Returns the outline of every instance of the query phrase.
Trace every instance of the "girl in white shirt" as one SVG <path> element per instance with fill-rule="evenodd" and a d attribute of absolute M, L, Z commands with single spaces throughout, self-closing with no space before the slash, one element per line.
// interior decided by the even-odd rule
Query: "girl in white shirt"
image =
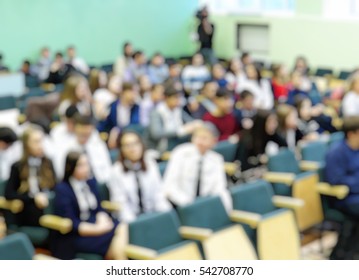
<path fill-rule="evenodd" d="M 350 83 L 349 92 L 344 96 L 342 106 L 343 115 L 346 117 L 351 116 L 359 116 L 359 73 L 356 73 L 352 78 L 351 76 Z"/>
<path fill-rule="evenodd" d="M 156 161 L 147 154 L 141 138 L 137 133 L 130 131 L 126 131 L 121 134 L 118 141 L 118 147 L 120 151 L 120 155 L 118 160 L 112 168 L 108 186 L 110 191 L 110 196 L 111 200 L 120 204 L 121 210 L 117 215 L 122 222 L 128 223 L 136 219 L 137 216 L 143 213 L 162 211 L 166 211 L 171 209 L 171 205 L 165 198 L 159 169 Z"/>

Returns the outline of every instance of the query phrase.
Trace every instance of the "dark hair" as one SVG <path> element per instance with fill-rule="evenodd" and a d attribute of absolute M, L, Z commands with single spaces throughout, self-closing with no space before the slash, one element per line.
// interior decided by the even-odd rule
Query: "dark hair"
<path fill-rule="evenodd" d="M 134 59 L 139 56 L 145 54 L 141 51 L 135 51 L 133 55 L 133 59 Z"/>
<path fill-rule="evenodd" d="M 30 61 L 28 60 L 24 60 L 23 64 L 30 66 Z"/>
<path fill-rule="evenodd" d="M 126 91 L 127 90 L 133 90 L 134 86 L 134 85 L 133 83 L 125 82 L 127 83 L 123 83 L 122 88 L 122 92 Z"/>
<path fill-rule="evenodd" d="M 167 88 L 166 87 L 164 94 L 165 98 L 171 97 L 182 93 L 176 89 L 172 86 L 171 86 Z"/>
<path fill-rule="evenodd" d="M 247 90 L 243 90 L 240 94 L 242 100 L 246 99 L 248 97 L 254 97 L 253 93 Z"/>
<path fill-rule="evenodd" d="M 87 125 L 85 126 L 89 125 L 94 126 L 94 121 L 92 117 L 91 116 L 83 115 L 82 115 L 78 113 L 74 116 L 75 121 L 75 125 Z"/>
<path fill-rule="evenodd" d="M 266 124 L 268 117 L 275 114 L 274 112 L 265 110 L 259 110 L 256 115 L 253 121 L 252 134 L 252 148 L 255 156 L 256 155 L 263 154 L 265 150 L 265 148 L 269 140 L 269 136 L 266 131 Z"/>
<path fill-rule="evenodd" d="M 62 179 L 66 182 L 69 182 L 70 177 L 73 175 L 76 168 L 76 166 L 82 154 L 83 153 L 72 151 L 70 152 L 69 152 L 66 158 L 65 165 L 64 178 Z"/>
<path fill-rule="evenodd" d="M 260 83 L 260 82 L 262 79 L 261 73 L 259 67 L 252 63 L 253 64 L 248 64 L 245 69 L 246 74 L 247 76 L 247 67 L 252 66 L 253 66 L 257 74 L 257 81 L 259 85 Z"/>
<path fill-rule="evenodd" d="M 63 55 L 61 52 L 58 52 L 54 55 L 57 57 L 61 57 L 62 59 Z"/>
<path fill-rule="evenodd" d="M 224 88 L 219 88 L 216 93 L 216 98 L 223 98 L 232 97 L 232 93 L 228 90 Z"/>
<path fill-rule="evenodd" d="M 241 61 L 244 61 L 242 60 L 249 56 L 251 55 L 247 52 L 244 52 L 241 56 Z"/>
<path fill-rule="evenodd" d="M 65 117 L 68 119 L 72 119 L 77 115 L 75 114 L 79 114 L 79 112 L 76 106 L 75 105 L 71 105 L 66 109 L 65 113 Z"/>
<path fill-rule="evenodd" d="M 73 45 L 69 45 L 67 49 L 68 50 L 72 49 L 75 50 L 75 46 Z"/>
<path fill-rule="evenodd" d="M 140 161 L 141 167 L 142 172 L 147 170 L 147 167 L 144 160 L 144 155 L 146 148 L 142 138 L 136 131 L 129 129 L 124 129 L 120 134 L 118 138 L 117 139 L 117 146 L 120 152 L 119 154 L 118 161 L 122 163 L 125 172 L 127 172 L 131 170 L 129 168 L 125 163 L 126 160 L 123 153 L 122 141 L 125 136 L 131 134 L 136 135 L 142 147 L 142 151 L 143 151 Z"/>
<path fill-rule="evenodd" d="M 158 87 L 163 87 L 164 89 L 164 85 L 160 83 L 156 83 L 158 84 L 153 84 L 151 87 L 151 91 L 153 91 Z"/>
<path fill-rule="evenodd" d="M 7 144 L 11 144 L 17 141 L 18 140 L 17 136 L 13 130 L 11 128 L 7 127 L 0 127 L 0 141 L 5 142 Z"/>
<path fill-rule="evenodd" d="M 343 119 L 343 123 L 342 130 L 344 132 L 346 140 L 348 137 L 348 133 L 350 132 L 354 132 L 358 130 L 359 130 L 359 116 L 352 116 L 350 117 L 346 117 Z"/>

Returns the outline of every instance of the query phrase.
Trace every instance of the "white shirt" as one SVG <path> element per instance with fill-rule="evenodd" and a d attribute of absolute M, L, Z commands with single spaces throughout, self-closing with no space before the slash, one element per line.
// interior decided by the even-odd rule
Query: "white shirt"
<path fill-rule="evenodd" d="M 110 179 L 108 185 L 109 188 L 111 201 L 119 203 L 121 209 L 117 215 L 120 220 L 127 223 L 135 220 L 140 211 L 139 206 L 139 201 L 136 177 L 134 171 L 125 172 L 122 163 L 116 161 L 111 170 Z M 160 174 L 157 163 L 147 154 L 145 157 L 145 161 L 147 169 L 146 171 L 139 171 L 138 175 L 141 187 L 143 208 L 144 212 L 153 212 L 166 211 L 171 209 L 171 204 L 166 200 Z"/>
<path fill-rule="evenodd" d="M 65 122 L 61 122 L 53 128 L 51 129 L 50 134 L 52 141 L 54 144 L 54 145 L 58 146 L 69 141 L 72 141 L 77 138 L 73 132 L 69 132 L 67 126 Z"/>
<path fill-rule="evenodd" d="M 140 103 L 140 119 L 141 125 L 146 126 L 148 126 L 150 123 L 150 116 L 152 111 L 155 107 L 155 103 L 152 101 L 151 96 L 150 94 L 145 94 L 144 97 Z"/>
<path fill-rule="evenodd" d="M 65 163 L 67 155 L 70 151 L 74 151 L 83 152 L 85 150 L 88 157 L 89 163 L 94 176 L 99 183 L 106 183 L 109 178 L 111 166 L 111 161 L 109 153 L 105 143 L 101 139 L 97 131 L 93 131 L 93 132 L 88 141 L 83 147 L 78 143 L 77 138 L 72 136 L 68 137 L 66 141 L 64 137 L 62 142 L 55 141 L 55 156 L 54 165 L 58 178 L 62 181 L 64 174 Z"/>
<path fill-rule="evenodd" d="M 203 86 L 205 81 L 209 79 L 210 79 L 210 73 L 207 67 L 203 65 L 199 66 L 188 65 L 186 66 L 185 66 L 182 73 L 182 77 L 184 84 L 184 86 L 187 90 L 192 91 L 199 91 Z"/>
<path fill-rule="evenodd" d="M 187 143 L 178 146 L 172 151 L 170 160 L 165 172 L 164 181 L 165 190 L 168 198 L 177 205 L 181 206 L 189 204 L 195 200 L 196 198 L 199 162 L 201 156 L 196 146 L 191 143 Z M 211 150 L 206 152 L 202 159 L 201 182 L 199 196 L 220 196 L 227 211 L 230 211 L 232 207 L 232 202 L 226 187 L 227 185 L 223 157 L 219 154 Z"/>
<path fill-rule="evenodd" d="M 5 181 L 9 179 L 10 174 L 11 166 L 21 158 L 22 154 L 22 145 L 20 141 L 16 141 L 18 142 L 13 143 L 10 147 L 5 150 L 0 150 L 0 181 Z"/>
<path fill-rule="evenodd" d="M 350 91 L 344 96 L 342 104 L 342 108 L 343 114 L 345 117 L 352 116 L 359 116 L 359 94 L 352 91 Z"/>
<path fill-rule="evenodd" d="M 131 120 L 131 108 L 128 106 L 123 106 L 119 101 L 117 108 L 117 125 L 120 127 L 125 127 L 129 125 Z"/>
<path fill-rule="evenodd" d="M 102 119 L 109 114 L 110 110 L 110 106 L 116 99 L 116 95 L 111 92 L 107 89 L 103 88 L 100 88 L 95 91 L 93 95 L 93 99 L 95 104 L 95 114 L 97 119 Z"/>
<path fill-rule="evenodd" d="M 253 80 L 243 80 L 243 82 L 241 86 L 240 85 L 241 91 L 246 90 L 250 91 L 254 96 L 254 105 L 256 109 L 270 110 L 273 108 L 274 104 L 274 99 L 273 95 L 269 81 L 265 79 L 261 79 L 260 84 L 260 86 L 257 81 Z"/>
<path fill-rule="evenodd" d="M 77 70 L 86 75 L 89 74 L 90 70 L 89 66 L 87 64 L 84 59 L 78 57 L 74 57 L 70 62 L 73 67 Z"/>

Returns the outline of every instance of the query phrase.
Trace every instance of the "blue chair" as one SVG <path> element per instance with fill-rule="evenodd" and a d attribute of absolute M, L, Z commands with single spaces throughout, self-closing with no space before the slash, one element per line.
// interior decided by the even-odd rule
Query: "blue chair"
<path fill-rule="evenodd" d="M 333 69 L 323 68 L 318 68 L 315 73 L 314 76 L 319 77 L 323 77 L 327 75 L 333 75 Z"/>
<path fill-rule="evenodd" d="M 216 152 L 222 155 L 224 159 L 225 162 L 234 162 L 236 158 L 237 144 L 234 144 L 228 141 L 221 141 L 217 143 L 217 145 L 212 149 Z"/>
<path fill-rule="evenodd" d="M 34 256 L 35 252 L 34 248 L 29 239 L 25 234 L 21 233 L 16 233 L 3 238 L 5 239 L 0 239 L 0 260 L 32 260 Z"/>

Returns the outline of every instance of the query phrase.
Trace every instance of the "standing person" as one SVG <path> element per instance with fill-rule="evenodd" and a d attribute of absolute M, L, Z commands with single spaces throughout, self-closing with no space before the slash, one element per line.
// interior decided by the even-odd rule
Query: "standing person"
<path fill-rule="evenodd" d="M 208 17 L 208 11 L 206 7 L 204 7 L 197 16 L 199 18 L 200 22 L 197 31 L 200 44 L 200 51 L 205 58 L 207 62 L 211 64 L 212 65 L 216 63 L 217 61 L 213 51 L 212 44 L 215 28 L 213 24 L 209 22 Z"/>
<path fill-rule="evenodd" d="M 173 151 L 164 176 L 164 186 L 169 199 L 175 206 L 182 206 L 192 203 L 197 197 L 210 196 L 220 196 L 228 212 L 231 209 L 232 205 L 226 184 L 226 176 L 224 168 L 224 161 L 222 156 L 211 150 L 217 142 L 218 137 L 218 133 L 216 129 L 212 124 L 207 123 L 196 129 L 192 137 L 191 143 L 186 143 L 176 147 Z"/>

